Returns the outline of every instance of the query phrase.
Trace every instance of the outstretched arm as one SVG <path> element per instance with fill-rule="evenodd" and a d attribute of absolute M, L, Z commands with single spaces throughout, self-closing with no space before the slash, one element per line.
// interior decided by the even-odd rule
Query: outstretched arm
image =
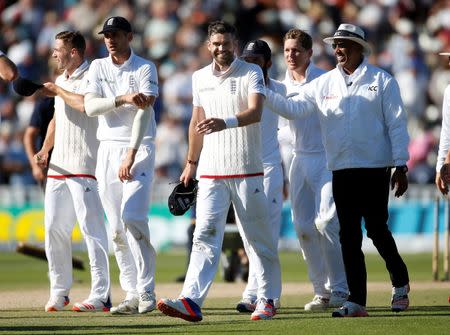
<path fill-rule="evenodd" d="M 293 96 L 288 99 L 281 95 L 267 88 L 266 93 L 266 106 L 273 112 L 285 118 L 290 120 L 305 117 L 314 113 L 316 107 L 312 102 L 308 100 L 301 94 Z"/>

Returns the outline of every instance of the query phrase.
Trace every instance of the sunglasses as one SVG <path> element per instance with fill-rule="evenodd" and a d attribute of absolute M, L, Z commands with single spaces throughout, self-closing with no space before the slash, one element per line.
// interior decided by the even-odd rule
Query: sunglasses
<path fill-rule="evenodd" d="M 350 43 L 346 42 L 338 42 L 336 43 L 332 43 L 331 45 L 333 50 L 334 49 L 338 48 L 340 49 L 344 48 L 344 49 L 349 47 L 350 45 Z"/>

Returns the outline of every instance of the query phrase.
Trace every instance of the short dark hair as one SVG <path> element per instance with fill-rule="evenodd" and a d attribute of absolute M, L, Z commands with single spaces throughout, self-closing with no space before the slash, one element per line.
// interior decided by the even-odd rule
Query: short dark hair
<path fill-rule="evenodd" d="M 284 42 L 289 39 L 294 39 L 298 41 L 299 45 L 305 49 L 305 50 L 309 50 L 312 49 L 312 39 L 310 35 L 304 31 L 299 29 L 291 29 L 284 35 L 283 42 Z"/>
<path fill-rule="evenodd" d="M 55 36 L 55 39 L 59 39 L 63 41 L 65 45 L 66 45 L 70 48 L 76 48 L 80 55 L 84 55 L 86 48 L 86 42 L 82 34 L 78 31 L 64 31 L 59 33 Z"/>
<path fill-rule="evenodd" d="M 224 21 L 218 20 L 219 21 L 214 21 L 209 24 L 208 29 L 208 40 L 212 35 L 217 34 L 224 34 L 228 33 L 232 35 L 234 37 L 236 37 L 236 28 L 232 25 Z"/>

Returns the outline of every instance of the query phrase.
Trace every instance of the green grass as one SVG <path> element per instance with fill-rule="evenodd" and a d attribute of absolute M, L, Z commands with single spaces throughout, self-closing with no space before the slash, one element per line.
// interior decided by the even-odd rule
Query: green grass
<path fill-rule="evenodd" d="M 302 306 L 311 296 L 312 292 L 299 292 L 299 294 L 282 296 L 283 307 L 274 319 L 268 322 L 261 321 L 257 322 L 249 321 L 249 315 L 239 314 L 234 310 L 237 292 L 230 293 L 230 298 L 208 298 L 203 307 L 204 321 L 195 324 L 164 316 L 158 311 L 145 315 L 118 317 L 104 313 L 88 314 L 65 311 L 57 313 L 45 313 L 38 309 L 12 309 L 0 311 L 0 334 L 83 334 L 284 334 L 298 334 L 303 335 L 316 334 L 362 334 L 366 335 L 375 334 L 450 334 L 450 306 L 447 302 L 447 297 L 450 293 L 450 285 L 434 285 L 431 279 L 431 254 L 409 254 L 403 256 L 409 268 L 413 289 L 411 293 L 411 308 L 406 313 L 394 314 L 387 307 L 389 292 L 369 290 L 368 303 L 369 318 L 332 319 L 329 312 L 323 313 L 305 313 Z M 36 288 L 48 288 L 47 271 L 46 263 L 13 253 L 0 253 L 0 291 L 21 290 Z M 186 258 L 182 251 L 157 254 L 156 285 L 171 282 L 185 270 Z M 307 282 L 306 266 L 298 253 L 284 252 L 280 254 L 284 282 Z M 366 256 L 369 281 L 380 282 L 388 282 L 389 278 L 381 259 L 378 255 L 370 254 Z M 89 281 L 88 271 L 74 271 L 77 284 L 86 286 Z M 111 273 L 113 284 L 118 284 L 118 273 L 115 261 L 111 261 Z M 86 254 L 77 254 L 81 257 L 87 261 Z M 218 274 L 216 281 L 222 280 Z M 180 292 L 174 292 L 174 297 Z"/>

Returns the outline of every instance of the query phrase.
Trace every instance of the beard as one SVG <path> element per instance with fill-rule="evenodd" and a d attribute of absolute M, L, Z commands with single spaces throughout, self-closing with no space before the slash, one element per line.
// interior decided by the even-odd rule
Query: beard
<path fill-rule="evenodd" d="M 221 65 L 222 66 L 230 66 L 234 59 L 234 54 L 230 52 L 228 52 L 226 53 L 216 54 L 214 58 L 215 62 Z"/>

